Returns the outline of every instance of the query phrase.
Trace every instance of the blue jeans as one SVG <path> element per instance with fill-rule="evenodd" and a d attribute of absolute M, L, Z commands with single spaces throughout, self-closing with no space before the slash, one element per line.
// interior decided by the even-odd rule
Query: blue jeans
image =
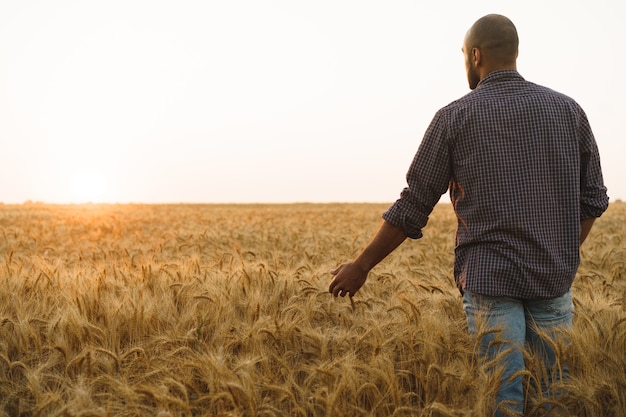
<path fill-rule="evenodd" d="M 493 297 L 465 291 L 463 297 L 463 304 L 470 333 L 480 337 L 478 353 L 484 361 L 494 360 L 500 352 L 500 361 L 497 365 L 504 367 L 496 399 L 498 411 L 496 415 L 501 416 L 500 405 L 523 415 L 524 406 L 523 376 L 519 372 L 525 370 L 523 351 L 525 345 L 541 356 L 548 375 L 547 385 L 551 385 L 553 372 L 560 372 L 561 379 L 566 379 L 568 375 L 567 365 L 559 363 L 551 344 L 545 340 L 545 335 L 554 339 L 560 336 L 558 331 L 572 326 L 573 310 L 571 290 L 563 296 L 551 299 L 523 300 L 504 297 Z M 543 385 L 543 389 L 548 396 L 548 386 Z"/>

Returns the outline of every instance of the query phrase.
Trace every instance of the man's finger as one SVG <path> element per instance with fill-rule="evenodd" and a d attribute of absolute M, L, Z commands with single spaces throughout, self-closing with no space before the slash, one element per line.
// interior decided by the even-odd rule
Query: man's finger
<path fill-rule="evenodd" d="M 344 264 L 342 264 L 332 269 L 328 272 L 333 275 L 337 275 L 342 268 L 343 268 Z"/>
<path fill-rule="evenodd" d="M 345 290 L 342 288 L 337 284 L 333 282 L 329 290 L 333 295 L 334 297 L 341 296 L 345 295 Z"/>

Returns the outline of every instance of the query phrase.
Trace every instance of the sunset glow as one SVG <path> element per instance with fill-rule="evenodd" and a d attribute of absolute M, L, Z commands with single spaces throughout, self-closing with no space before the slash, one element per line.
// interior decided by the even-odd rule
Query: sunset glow
<path fill-rule="evenodd" d="M 106 179 L 104 175 L 96 172 L 90 172 L 78 172 L 75 176 L 73 182 L 73 188 L 71 197 L 71 201 L 77 203 L 96 203 L 105 202 L 108 200 L 107 185 Z"/>

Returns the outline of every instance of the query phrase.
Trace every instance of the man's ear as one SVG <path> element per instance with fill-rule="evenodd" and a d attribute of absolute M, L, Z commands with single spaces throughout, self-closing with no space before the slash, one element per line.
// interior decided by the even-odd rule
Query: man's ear
<path fill-rule="evenodd" d="M 472 61 L 471 61 L 474 67 L 478 67 L 481 64 L 482 60 L 482 54 L 479 48 L 472 48 L 471 55 Z"/>

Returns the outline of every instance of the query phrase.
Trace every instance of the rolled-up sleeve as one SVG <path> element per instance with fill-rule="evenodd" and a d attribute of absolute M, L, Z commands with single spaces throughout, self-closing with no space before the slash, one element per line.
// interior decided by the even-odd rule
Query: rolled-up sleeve
<path fill-rule="evenodd" d="M 428 128 L 406 175 L 407 185 L 402 191 L 399 199 L 393 204 L 388 209 L 383 215 L 383 219 L 404 231 L 407 237 L 414 239 L 422 238 L 422 228 L 427 224 L 428 218 L 434 207 L 448 188 L 451 177 L 451 173 L 449 149 L 449 129 L 444 114 L 441 109 L 435 116 Z"/>
<path fill-rule="evenodd" d="M 600 217 L 608 207 L 609 199 L 603 179 L 598 148 L 587 118 L 583 110 L 579 108 L 579 129 L 580 163 L 580 208 L 581 220 Z"/>

